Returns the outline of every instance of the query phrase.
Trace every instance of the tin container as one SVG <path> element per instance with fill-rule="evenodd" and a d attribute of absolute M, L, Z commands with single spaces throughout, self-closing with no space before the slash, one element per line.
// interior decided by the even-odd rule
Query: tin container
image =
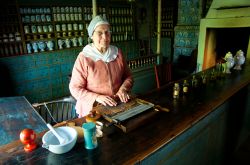
<path fill-rule="evenodd" d="M 85 123 L 82 125 L 84 133 L 85 148 L 88 149 L 93 149 L 97 147 L 98 145 L 96 135 L 96 126 L 94 122 L 89 122 Z"/>

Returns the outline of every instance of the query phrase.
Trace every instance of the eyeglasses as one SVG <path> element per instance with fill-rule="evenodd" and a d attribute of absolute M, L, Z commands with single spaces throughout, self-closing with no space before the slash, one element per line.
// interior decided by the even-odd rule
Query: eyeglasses
<path fill-rule="evenodd" d="M 102 36 L 104 33 L 105 36 L 109 36 L 111 33 L 111 31 L 103 31 L 105 32 L 99 31 L 95 31 L 93 32 L 97 32 L 95 33 L 99 36 Z"/>

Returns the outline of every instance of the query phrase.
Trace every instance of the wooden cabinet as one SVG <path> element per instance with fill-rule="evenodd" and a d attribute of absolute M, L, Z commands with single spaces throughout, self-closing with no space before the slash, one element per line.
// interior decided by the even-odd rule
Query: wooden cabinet
<path fill-rule="evenodd" d="M 39 53 L 72 48 L 78 47 L 82 47 L 88 42 L 88 36 L 86 28 L 91 20 L 92 18 L 92 6 L 88 4 L 78 5 L 66 5 L 62 4 L 58 5 L 33 5 L 21 5 L 14 3 L 2 7 L 0 20 L 2 25 L 0 32 L 1 37 L 0 40 L 0 50 L 1 56 L 11 56 L 15 55 Z M 129 4 L 121 5 L 117 6 L 113 5 L 108 6 L 103 4 L 97 7 L 97 14 L 108 18 L 111 24 L 112 36 L 112 42 L 125 42 L 135 40 L 135 32 L 134 17 L 133 15 L 134 11 Z M 18 37 L 18 40 L 14 39 Z"/>
<path fill-rule="evenodd" d="M 59 3 L 61 4 L 54 3 L 50 4 L 34 3 L 29 4 L 27 3 L 23 3 L 19 4 L 13 1 L 14 2 L 2 7 L 0 19 L 1 26 L 0 31 L 0 57 L 41 53 L 59 51 L 67 49 L 73 49 L 83 47 L 89 42 L 88 34 L 86 29 L 91 21 L 93 12 L 92 5 L 88 3 L 82 4 L 69 4 Z M 112 35 L 111 42 L 122 49 L 130 67 L 133 69 L 140 68 L 154 64 L 157 59 L 150 54 L 149 56 L 141 57 L 139 53 L 138 43 L 136 41 L 135 8 L 134 4 L 126 2 L 108 4 L 100 3 L 97 7 L 97 14 L 107 18 L 111 25 L 111 29 Z"/>
<path fill-rule="evenodd" d="M 128 65 L 131 69 L 135 71 L 140 70 L 151 67 L 156 63 L 156 56 L 151 54 L 147 54 L 143 56 L 140 55 L 140 51 L 139 44 L 136 40 L 136 36 L 135 31 L 136 31 L 135 20 L 135 8 L 136 7 L 131 4 L 127 3 L 119 3 L 119 5 L 117 4 L 110 5 L 108 8 L 108 14 L 107 16 L 111 26 L 112 35 L 111 42 L 115 43 L 118 47 L 122 48 L 123 51 L 126 57 L 128 64 Z M 133 51 L 133 49 L 137 49 L 135 50 Z"/>
<path fill-rule="evenodd" d="M 134 24 L 133 11 L 134 13 L 133 9 L 130 8 L 130 6 L 120 6 L 116 7 L 110 7 L 109 10 L 109 15 L 108 15 L 110 23 L 112 24 L 111 28 L 112 34 L 112 42 L 120 42 L 134 40 L 135 38 L 135 33 L 134 35 L 135 28 Z"/>
<path fill-rule="evenodd" d="M 164 37 L 170 37 L 170 38 L 174 37 L 174 30 L 176 14 L 176 2 L 172 0 L 168 0 L 166 1 L 162 1 L 161 16 L 161 36 Z M 155 10 L 154 13 L 154 21 L 155 19 L 154 27 L 155 33 L 157 30 L 157 20 L 158 10 Z M 155 9 L 159 9 L 157 8 L 159 7 L 155 6 Z M 156 6 L 157 4 L 157 3 L 155 4 Z"/>
<path fill-rule="evenodd" d="M 26 54 L 39 53 L 48 51 L 52 51 L 77 47 L 82 47 L 85 42 L 87 37 L 86 28 L 86 23 L 92 19 L 92 14 L 91 7 L 85 7 L 81 5 L 74 5 L 70 6 L 60 5 L 19 5 L 13 2 L 14 3 L 9 3 L 1 7 L 1 11 L 0 21 L 1 25 L 0 30 L 0 57 Z"/>
<path fill-rule="evenodd" d="M 19 24 L 19 20 L 18 13 L 15 1 L 7 1 L 5 4 L 0 6 L 0 53 L 0 57 L 3 57 L 11 55 L 16 55 L 23 54 L 24 51 L 22 43 L 21 30 Z"/>

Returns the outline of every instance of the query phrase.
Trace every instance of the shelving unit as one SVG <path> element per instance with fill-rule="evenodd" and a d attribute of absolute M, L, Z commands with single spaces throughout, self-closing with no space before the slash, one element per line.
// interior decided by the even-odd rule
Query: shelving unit
<path fill-rule="evenodd" d="M 134 40 L 135 38 L 135 33 L 134 35 L 135 28 L 134 24 L 133 11 L 131 11 L 132 9 L 128 5 L 126 6 L 110 7 L 109 10 L 109 20 L 112 25 L 111 29 L 112 33 L 112 41 L 115 42 L 120 42 Z"/>
<path fill-rule="evenodd" d="M 52 8 L 54 24 L 55 24 L 55 33 L 56 43 L 57 49 L 64 49 L 74 47 L 83 46 L 84 42 L 84 38 L 85 34 L 84 30 L 85 28 L 82 10 L 83 12 L 82 6 L 53 6 Z"/>
<path fill-rule="evenodd" d="M 174 35 L 175 13 L 174 8 L 175 10 L 174 1 L 169 0 L 167 1 L 163 1 L 162 3 L 161 20 L 161 36 L 164 37 L 168 37 L 172 38 Z M 154 15 L 155 21 L 157 21 L 158 10 L 155 10 Z M 157 29 L 157 22 L 155 22 L 154 26 L 155 25 L 154 30 L 156 33 Z M 156 5 L 155 7 L 157 9 L 158 9 Z"/>
<path fill-rule="evenodd" d="M 132 70 L 136 70 L 145 68 L 153 66 L 156 62 L 156 56 L 151 54 L 146 54 L 148 55 L 142 56 L 140 54 L 139 45 L 134 45 L 136 44 L 140 44 L 136 42 L 136 37 L 135 30 L 136 32 L 135 17 L 135 9 L 133 5 L 129 3 L 120 4 L 118 5 L 110 5 L 108 9 L 108 13 L 107 16 L 111 26 L 112 35 L 111 42 L 118 46 L 119 45 L 124 45 L 118 47 L 123 47 L 123 49 L 122 50 L 127 60 L 128 65 Z M 129 52 L 132 48 L 136 47 L 137 49 L 137 54 L 133 54 Z M 129 44 L 133 42 L 133 45 Z"/>
<path fill-rule="evenodd" d="M 86 28 L 90 22 L 92 18 L 92 12 L 93 14 L 92 7 L 93 6 L 86 6 L 86 4 L 83 8 L 84 12 L 83 11 L 84 15 L 84 20 L 86 24 Z M 97 14 L 100 15 L 101 15 L 106 18 L 107 16 L 106 7 L 104 6 L 99 6 L 97 9 Z"/>
<path fill-rule="evenodd" d="M 4 7 L 2 4 L 0 7 L 0 24 L 1 22 L 0 29 L 0 57 L 3 57 L 11 55 L 18 55 L 23 54 L 24 50 L 22 43 L 21 30 L 19 25 L 18 14 L 15 1 L 7 1 Z"/>
<path fill-rule="evenodd" d="M 27 54 L 32 54 L 63 50 L 66 49 L 72 49 L 82 47 L 87 44 L 88 36 L 86 28 L 91 20 L 92 18 L 92 8 L 91 4 L 67 4 L 69 5 L 61 4 L 52 4 L 48 5 L 38 4 L 18 4 L 14 2 L 2 7 L 0 21 L 2 25 L 0 32 L 0 49 L 1 57 L 6 56 L 11 56 Z M 138 55 L 135 49 L 128 49 L 132 46 L 136 48 L 135 44 L 129 44 L 136 40 L 135 12 L 134 4 L 125 2 L 123 3 L 109 5 L 101 4 L 97 5 L 97 14 L 107 18 L 111 25 L 112 36 L 111 40 L 112 44 L 116 45 L 122 48 L 125 56 L 127 58 L 131 68 L 136 68 L 151 64 L 155 61 L 152 57 L 140 57 L 138 49 Z M 6 15 L 7 13 L 7 17 L 3 17 Z M 12 39 L 14 34 L 14 40 Z"/>
<path fill-rule="evenodd" d="M 174 25 L 173 16 L 173 7 L 166 7 L 165 9 L 165 6 L 162 10 L 162 20 L 161 24 L 162 22 L 161 26 L 162 28 L 161 35 L 164 37 L 173 37 L 173 33 L 174 29 L 173 31 L 174 26 L 173 23 Z"/>
<path fill-rule="evenodd" d="M 48 6 L 44 5 L 18 5 L 14 3 L 9 8 L 0 11 L 3 13 L 8 13 L 8 18 L 10 19 L 1 18 L 1 23 L 4 23 L 4 27 L 2 27 L 0 32 L 2 36 L 7 37 L 1 39 L 1 55 L 12 56 L 18 54 L 28 54 L 65 49 L 82 46 L 86 43 L 88 36 L 86 29 L 92 18 L 92 7 L 87 5 L 67 5 L 69 6 L 61 5 L 52 5 Z M 98 14 L 108 18 L 112 26 L 112 42 L 123 42 L 135 40 L 135 28 L 132 8 L 128 5 L 116 6 L 106 6 L 102 5 L 97 8 Z M 12 38 L 9 42 L 9 34 L 15 34 L 17 31 L 21 39 L 16 42 L 15 48 L 12 48 Z M 11 24 L 11 28 L 5 24 Z M 6 44 L 8 44 L 8 50 L 6 50 Z M 14 52 L 16 48 L 21 49 Z M 9 29 L 13 29 L 11 33 Z M 17 10 L 12 11 L 13 8 Z M 109 12 L 106 11 L 108 7 Z"/>
<path fill-rule="evenodd" d="M 23 35 L 24 36 L 23 40 L 25 47 L 25 53 L 35 53 L 54 50 L 54 42 L 55 44 L 54 35 L 54 28 L 52 18 L 52 12 L 50 7 L 48 6 L 35 6 L 31 7 L 25 6 L 26 7 L 21 7 L 19 8 L 21 20 L 21 24 Z"/>

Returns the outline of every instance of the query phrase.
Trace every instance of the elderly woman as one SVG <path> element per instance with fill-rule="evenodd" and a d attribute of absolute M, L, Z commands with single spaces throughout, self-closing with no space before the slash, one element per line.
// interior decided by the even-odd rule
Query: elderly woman
<path fill-rule="evenodd" d="M 85 46 L 78 56 L 73 67 L 71 80 L 69 86 L 70 91 L 72 95 L 77 101 L 76 106 L 76 110 L 80 117 L 88 115 L 92 109 L 95 104 L 93 103 L 99 103 L 105 106 L 117 106 L 117 98 L 122 102 L 126 102 L 130 99 L 129 92 L 133 85 L 133 80 L 132 75 L 123 56 L 122 51 L 118 48 L 116 46 L 110 45 L 111 38 L 110 25 L 108 21 L 104 18 L 100 16 L 95 16 L 92 20 L 87 28 L 89 37 L 91 38 L 93 42 Z"/>

